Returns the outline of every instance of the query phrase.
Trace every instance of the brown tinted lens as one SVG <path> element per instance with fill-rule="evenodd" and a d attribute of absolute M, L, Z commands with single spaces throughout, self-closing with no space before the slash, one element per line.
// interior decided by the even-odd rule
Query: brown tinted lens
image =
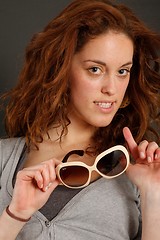
<path fill-rule="evenodd" d="M 89 170 L 82 166 L 67 166 L 60 169 L 60 176 L 63 182 L 67 185 L 71 187 L 78 187 L 82 186 L 87 182 L 89 175 Z"/>
<path fill-rule="evenodd" d="M 108 176 L 112 176 L 116 175 L 120 173 L 125 169 L 127 164 L 127 160 L 125 154 L 120 150 L 116 150 L 112 152 L 101 158 L 97 164 L 97 169 L 104 175 Z"/>

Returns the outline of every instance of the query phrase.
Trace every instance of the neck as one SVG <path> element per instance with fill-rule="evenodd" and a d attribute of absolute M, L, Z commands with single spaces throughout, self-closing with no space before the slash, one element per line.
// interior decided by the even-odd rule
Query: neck
<path fill-rule="evenodd" d="M 71 123 L 68 125 L 67 130 L 68 130 L 67 134 L 62 136 L 61 140 L 61 144 L 64 148 L 68 148 L 70 146 L 75 146 L 80 149 L 80 148 L 83 149 L 87 148 L 89 146 L 93 145 L 92 141 L 92 137 L 96 129 L 95 127 L 85 124 L 81 124 L 73 119 L 70 119 Z M 49 131 L 50 140 L 58 142 L 61 135 L 62 127 L 57 127 L 59 128 L 51 128 Z"/>

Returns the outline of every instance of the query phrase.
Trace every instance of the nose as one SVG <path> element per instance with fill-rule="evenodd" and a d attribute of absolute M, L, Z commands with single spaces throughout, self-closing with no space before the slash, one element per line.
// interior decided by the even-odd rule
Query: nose
<path fill-rule="evenodd" d="M 116 81 L 115 76 L 111 76 L 107 75 L 109 76 L 105 76 L 102 81 L 101 91 L 103 94 L 114 95 L 116 92 Z"/>

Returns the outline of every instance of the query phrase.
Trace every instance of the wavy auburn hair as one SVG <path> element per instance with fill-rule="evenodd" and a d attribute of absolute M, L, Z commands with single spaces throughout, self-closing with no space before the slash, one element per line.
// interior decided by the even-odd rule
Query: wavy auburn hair
<path fill-rule="evenodd" d="M 76 52 L 80 51 L 89 40 L 94 38 L 111 30 L 124 33 L 132 39 L 134 46 L 134 54 L 130 80 L 126 93 L 130 100 L 130 104 L 125 108 L 120 108 L 116 114 L 110 126 L 99 128 L 93 137 L 99 152 L 112 145 L 124 142 L 122 131 L 123 126 L 128 126 L 131 130 L 137 142 L 143 139 L 146 134 L 150 132 L 156 134 L 156 131 L 151 128 L 152 121 L 159 120 L 160 98 L 159 92 L 160 86 L 160 79 L 159 70 L 160 64 L 158 56 L 158 52 L 160 48 L 160 36 L 149 29 L 136 17 L 130 9 L 123 5 L 120 5 L 108 0 L 75 0 L 47 25 L 42 32 L 34 35 L 26 49 L 25 63 L 19 77 L 19 81 L 16 87 L 4 96 L 8 99 L 5 122 L 8 136 L 13 137 L 26 136 L 27 142 L 36 144 L 39 141 L 43 141 L 43 134 L 48 132 L 50 126 L 62 126 L 62 134 L 66 133 L 67 126 L 70 122 L 67 116 L 67 107 L 70 99 L 69 88 L 69 77 L 71 64 L 73 56 Z"/>

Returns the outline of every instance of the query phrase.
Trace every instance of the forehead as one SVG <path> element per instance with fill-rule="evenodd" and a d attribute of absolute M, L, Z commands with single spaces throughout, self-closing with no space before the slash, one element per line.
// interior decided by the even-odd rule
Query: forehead
<path fill-rule="evenodd" d="M 130 61 L 132 60 L 134 48 L 132 40 L 124 33 L 112 31 L 108 31 L 108 32 L 95 38 L 88 41 L 79 52 L 74 55 L 78 57 L 78 58 L 87 59 L 85 58 L 97 59 L 97 58 L 103 61 L 109 61 L 109 59 L 113 61 Z"/>

